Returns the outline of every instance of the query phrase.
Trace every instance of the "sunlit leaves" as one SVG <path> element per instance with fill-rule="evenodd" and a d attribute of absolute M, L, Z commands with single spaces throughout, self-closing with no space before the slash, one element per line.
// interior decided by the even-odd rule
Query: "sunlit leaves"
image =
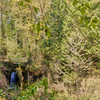
<path fill-rule="evenodd" d="M 23 2 L 22 0 L 19 4 L 19 6 L 23 6 Z"/>
<path fill-rule="evenodd" d="M 30 0 L 26 0 L 24 1 L 31 2 L 31 0 Z"/>
<path fill-rule="evenodd" d="M 35 12 L 38 13 L 39 9 L 40 8 L 34 7 L 33 7 Z"/>
<path fill-rule="evenodd" d="M 89 9 L 90 11 L 91 8 L 88 2 L 86 3 L 85 3 L 78 7 L 79 8 L 81 9 L 79 9 L 83 16 L 85 14 L 87 9 Z"/>
<path fill-rule="evenodd" d="M 83 23 L 84 19 L 83 15 L 80 19 L 80 23 Z"/>
<path fill-rule="evenodd" d="M 91 22 L 90 25 L 95 29 L 97 24 L 98 24 L 99 21 L 95 16 L 92 20 L 91 18 Z"/>
<path fill-rule="evenodd" d="M 85 2 L 85 3 L 81 1 L 83 3 L 79 5 L 78 4 L 76 4 L 80 2 L 78 0 L 74 0 L 73 3 L 73 5 L 77 8 L 76 11 L 77 13 L 78 11 L 82 14 L 80 18 L 80 23 L 84 23 L 84 24 L 87 28 L 89 24 L 89 27 L 91 25 L 95 30 L 95 28 L 99 21 L 97 18 L 98 17 L 90 18 L 88 17 L 87 13 L 91 12 L 92 13 L 93 13 L 90 5 L 89 2 Z M 79 6 L 76 6 L 77 5 Z M 95 15 L 94 14 L 94 16 L 95 16 Z"/>
<path fill-rule="evenodd" d="M 77 11 L 78 9 L 82 14 L 83 15 L 87 12 L 85 11 L 89 9 L 90 11 L 91 8 L 88 2 L 83 4 L 82 4 L 77 7 Z"/>
<path fill-rule="evenodd" d="M 92 19 L 92 22 L 96 23 L 100 21 L 95 17 Z"/>
<path fill-rule="evenodd" d="M 87 1 L 84 5 L 89 9 L 91 10 L 91 9 L 90 5 Z"/>
<path fill-rule="evenodd" d="M 90 18 L 86 16 L 85 17 L 85 22 L 86 28 L 90 22 Z"/>
<path fill-rule="evenodd" d="M 19 6 L 25 6 L 24 3 L 26 1 L 27 2 L 31 2 L 31 0 L 25 0 L 25 1 L 21 0 L 19 4 Z"/>
<path fill-rule="evenodd" d="M 85 23 L 83 24 L 87 27 L 89 24 L 91 19 L 90 18 L 86 16 L 82 16 L 80 19 L 80 23 Z"/>
<path fill-rule="evenodd" d="M 80 0 L 74 0 L 73 5 L 76 5 L 79 1 Z"/>
<path fill-rule="evenodd" d="M 25 99 L 29 100 L 30 95 L 31 97 L 35 97 L 35 94 L 39 92 L 38 89 L 42 88 L 40 89 L 44 89 L 43 90 L 45 94 L 46 92 L 46 91 L 48 88 L 48 83 L 46 78 L 45 78 L 41 80 L 40 83 L 35 84 L 37 83 L 35 83 L 32 85 L 28 87 L 23 91 L 20 93 L 21 99 L 23 99 L 27 100 Z M 43 88 L 43 87 L 44 87 L 45 88 Z"/>
<path fill-rule="evenodd" d="M 95 29 L 96 25 L 94 22 L 91 22 L 92 27 Z"/>
<path fill-rule="evenodd" d="M 80 11 L 82 14 L 83 16 L 85 13 L 85 7 L 82 7 L 80 10 Z"/>
<path fill-rule="evenodd" d="M 45 35 L 48 37 L 50 37 L 51 33 L 50 35 L 50 31 L 51 29 L 46 26 L 42 27 L 45 29 Z"/>

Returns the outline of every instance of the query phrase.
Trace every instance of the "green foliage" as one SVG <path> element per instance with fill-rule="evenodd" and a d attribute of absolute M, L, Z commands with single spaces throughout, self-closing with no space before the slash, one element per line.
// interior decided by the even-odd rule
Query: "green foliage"
<path fill-rule="evenodd" d="M 79 1 L 80 0 L 74 0 L 73 5 L 76 5 Z"/>
<path fill-rule="evenodd" d="M 35 7 L 34 7 L 34 10 L 37 14 L 39 10 L 39 8 Z"/>
<path fill-rule="evenodd" d="M 30 0 L 26 0 L 24 1 L 31 2 L 31 0 Z"/>
<path fill-rule="evenodd" d="M 1 30 L 0 35 L 0 54 L 3 54 L 5 50 L 7 52 L 6 54 L 10 61 L 14 63 L 19 63 L 21 64 L 27 62 L 27 66 L 32 66 L 29 68 L 35 69 L 46 66 L 44 67 L 50 68 L 51 72 L 53 71 L 58 73 L 59 78 L 61 74 L 63 82 L 67 83 L 71 81 L 72 83 L 81 72 L 85 71 L 89 68 L 91 68 L 91 60 L 87 60 L 91 57 L 92 59 L 96 58 L 100 58 L 100 24 L 100 3 L 99 1 L 91 0 L 71 0 L 68 2 L 65 0 L 13 0 L 9 1 L 5 0 L 2 2 L 2 7 L 0 8 L 1 12 L 0 19 L 2 22 Z M 48 88 L 48 84 L 46 79 L 44 79 L 38 84 L 34 84 L 31 86 L 25 89 L 25 91 L 22 91 L 20 96 L 19 99 L 30 99 L 30 97 L 34 97 L 38 91 L 38 88 L 43 88 L 45 95 Z M 54 94 L 54 93 L 53 92 L 51 97 L 53 100 Z M 99 64 L 98 67 L 99 69 Z"/>
<path fill-rule="evenodd" d="M 35 97 L 36 96 L 36 92 L 37 93 L 44 91 L 42 92 L 46 93 L 48 88 L 48 83 L 46 78 L 42 80 L 41 79 L 40 83 L 36 83 L 35 85 L 35 83 L 32 85 L 28 87 L 23 91 L 20 93 L 20 96 L 18 100 L 24 100 L 22 99 L 28 100 L 32 97 Z M 43 87 L 44 85 L 44 89 Z M 41 90 L 42 88 L 42 91 Z"/>
<path fill-rule="evenodd" d="M 21 6 L 23 6 L 23 1 L 22 1 L 18 4 Z"/>
<path fill-rule="evenodd" d="M 1 88 L 0 90 L 0 98 L 2 96 L 3 98 L 3 92 L 2 94 L 3 90 Z"/>
<path fill-rule="evenodd" d="M 100 69 L 100 63 L 97 63 L 97 68 Z"/>

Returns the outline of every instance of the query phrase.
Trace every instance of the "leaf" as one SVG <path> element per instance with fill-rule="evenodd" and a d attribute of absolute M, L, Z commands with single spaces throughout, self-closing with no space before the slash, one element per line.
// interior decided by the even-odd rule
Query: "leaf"
<path fill-rule="evenodd" d="M 22 0 L 19 4 L 19 6 L 23 6 L 23 2 Z"/>
<path fill-rule="evenodd" d="M 67 4 L 66 1 L 67 0 L 63 0 L 64 3 Z"/>
<path fill-rule="evenodd" d="M 36 88 L 34 87 L 31 89 L 34 90 Z"/>
<path fill-rule="evenodd" d="M 87 8 L 91 9 L 91 8 L 88 2 L 83 5 L 86 5 Z"/>
<path fill-rule="evenodd" d="M 80 10 L 80 11 L 82 14 L 83 16 L 85 13 L 85 7 L 82 7 Z"/>
<path fill-rule="evenodd" d="M 24 4 L 23 7 L 27 8 L 27 4 Z"/>
<path fill-rule="evenodd" d="M 23 96 L 22 99 L 25 99 Z"/>
<path fill-rule="evenodd" d="M 77 10 L 80 10 L 81 6 L 80 4 L 77 8 Z"/>
<path fill-rule="evenodd" d="M 94 29 L 95 29 L 96 25 L 94 22 L 91 22 L 91 24 L 93 28 Z"/>
<path fill-rule="evenodd" d="M 49 37 L 52 35 L 48 32 L 46 32 L 46 36 Z"/>
<path fill-rule="evenodd" d="M 85 21 L 86 28 L 89 24 L 89 21 Z"/>
<path fill-rule="evenodd" d="M 42 86 L 38 85 L 39 88 L 42 88 L 40 87 Z"/>
<path fill-rule="evenodd" d="M 85 25 L 87 26 L 90 22 L 88 17 L 86 15 L 85 17 Z"/>
<path fill-rule="evenodd" d="M 95 29 L 96 25 L 99 21 L 96 17 L 94 17 L 91 22 L 92 27 Z"/>
<path fill-rule="evenodd" d="M 65 6 L 61 5 L 61 9 L 63 9 L 63 7 Z"/>
<path fill-rule="evenodd" d="M 74 0 L 73 5 L 76 5 L 77 4 L 79 0 Z"/>
<path fill-rule="evenodd" d="M 80 20 L 80 23 L 83 23 L 84 20 L 83 15 Z"/>
<path fill-rule="evenodd" d="M 26 0 L 24 1 L 31 2 L 31 0 L 30 0 Z"/>
<path fill-rule="evenodd" d="M 92 22 L 98 23 L 99 21 L 95 16 L 92 20 Z"/>
<path fill-rule="evenodd" d="M 40 8 L 34 7 L 35 12 L 38 13 L 39 9 Z"/>

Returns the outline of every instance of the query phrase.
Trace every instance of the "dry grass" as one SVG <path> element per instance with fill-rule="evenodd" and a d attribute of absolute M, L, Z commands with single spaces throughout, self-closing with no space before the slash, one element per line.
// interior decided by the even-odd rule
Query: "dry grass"
<path fill-rule="evenodd" d="M 55 91 L 59 91 L 59 96 L 57 93 L 57 96 L 53 97 L 57 99 L 55 100 L 61 100 L 61 98 L 63 98 L 62 100 L 100 100 L 100 94 L 99 96 L 100 92 L 100 78 L 98 77 L 94 74 L 95 75 L 88 75 L 85 77 L 80 79 L 82 80 L 78 82 L 78 91 L 75 89 L 77 89 L 75 85 L 74 87 L 73 84 L 71 86 L 67 86 L 67 84 L 62 83 L 64 82 L 60 82 L 52 83 L 49 87 L 49 88 L 55 90 Z M 56 78 L 57 80 L 57 77 Z"/>

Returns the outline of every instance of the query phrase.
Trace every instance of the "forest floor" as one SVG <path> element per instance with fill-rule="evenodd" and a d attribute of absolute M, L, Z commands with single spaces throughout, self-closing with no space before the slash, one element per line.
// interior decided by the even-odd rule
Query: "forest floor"
<path fill-rule="evenodd" d="M 81 86 L 79 89 L 78 95 L 72 93 L 67 95 L 64 93 L 59 92 L 53 96 L 55 97 L 53 98 L 57 98 L 55 99 L 51 99 L 54 100 L 67 100 L 65 99 L 70 100 L 77 100 L 77 98 L 80 98 L 78 100 L 93 100 L 91 99 L 96 100 L 100 100 L 100 94 L 99 96 L 100 92 L 100 87 L 99 82 L 100 84 L 100 78 L 96 76 L 89 76 L 87 77 L 82 79 L 81 84 L 80 82 Z M 13 97 L 16 96 L 16 92 L 17 94 L 16 90 L 11 90 L 10 92 L 9 90 L 9 95 Z M 8 100 L 6 99 L 3 97 L 4 98 L 0 97 L 0 100 Z M 69 88 L 65 87 L 66 90 Z M 41 100 L 43 99 L 38 99 Z M 56 85 L 55 87 L 57 87 Z"/>
<path fill-rule="evenodd" d="M 79 90 L 77 94 L 76 95 L 74 90 L 74 92 L 72 91 L 70 91 L 70 94 L 68 89 L 70 89 L 69 87 L 64 85 L 64 82 L 60 83 L 61 82 L 57 83 L 51 82 L 53 83 L 52 85 L 50 80 L 51 87 L 48 88 L 51 90 L 51 88 L 56 90 L 54 91 L 58 91 L 54 96 L 54 98 L 57 98 L 55 99 L 51 99 L 54 100 L 66 100 L 65 98 L 67 98 L 67 100 L 78 100 L 76 99 L 79 98 L 79 100 L 93 100 L 91 99 L 96 100 L 100 100 L 100 94 L 99 96 L 100 92 L 100 84 L 99 86 L 100 82 L 100 69 L 96 69 L 94 66 L 92 73 L 93 72 L 92 74 L 88 74 L 88 75 L 83 77 L 79 84 L 79 86 L 78 90 Z M 10 96 L 13 97 L 17 97 L 17 90 L 8 90 Z M 1 97 L 0 96 L 0 100 L 8 100 L 3 97 Z M 72 85 L 71 89 L 73 89 L 76 87 L 72 88 L 74 87 Z M 63 93 L 59 92 L 59 91 L 63 91 Z M 42 79 L 38 79 L 39 81 Z M 51 78 L 53 78 L 52 76 Z M 41 98 L 40 100 L 42 100 Z M 49 100 L 48 98 L 47 100 Z M 59 99 L 60 98 L 62 99 Z"/>

